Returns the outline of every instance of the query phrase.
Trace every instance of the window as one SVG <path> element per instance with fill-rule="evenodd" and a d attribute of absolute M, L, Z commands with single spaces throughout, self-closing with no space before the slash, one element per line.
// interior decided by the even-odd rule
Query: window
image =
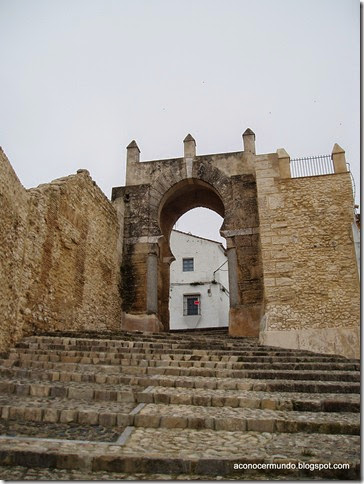
<path fill-rule="evenodd" d="M 192 258 L 183 258 L 183 272 L 192 271 L 194 271 L 194 259 Z"/>
<path fill-rule="evenodd" d="M 183 315 L 186 316 L 201 315 L 200 295 L 184 295 L 183 298 Z"/>

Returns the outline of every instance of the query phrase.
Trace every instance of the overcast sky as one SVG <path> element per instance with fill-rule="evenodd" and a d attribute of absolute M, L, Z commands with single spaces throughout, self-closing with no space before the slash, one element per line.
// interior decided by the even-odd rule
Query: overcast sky
<path fill-rule="evenodd" d="M 190 132 L 196 140 L 197 155 L 242 150 L 242 134 L 248 126 L 256 133 L 257 153 L 275 152 L 277 148 L 285 148 L 292 158 L 304 156 L 330 153 L 335 142 L 343 147 L 354 174 L 359 199 L 360 127 L 360 59 L 359 54 L 360 4 L 357 0 L 0 0 L 0 143 L 25 187 L 29 188 L 75 172 L 84 167 L 109 198 L 112 186 L 123 186 L 125 178 L 126 147 L 133 138 L 138 142 L 142 161 L 183 156 L 183 138 Z M 210 220 L 204 215 L 202 225 L 200 217 L 192 217 L 199 230 L 179 220 L 177 228 L 215 239 L 221 219 L 215 215 Z"/>

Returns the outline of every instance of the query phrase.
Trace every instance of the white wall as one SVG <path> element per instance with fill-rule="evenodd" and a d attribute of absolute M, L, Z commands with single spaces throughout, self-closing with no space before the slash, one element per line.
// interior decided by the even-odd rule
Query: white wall
<path fill-rule="evenodd" d="M 170 279 L 170 329 L 186 329 L 228 326 L 229 308 L 228 264 L 224 249 L 220 243 L 177 231 L 172 231 L 170 243 L 172 251 L 176 260 L 171 264 Z M 201 314 L 194 316 L 183 316 L 183 295 L 200 294 Z M 183 258 L 194 258 L 194 272 L 183 272 Z M 217 272 L 213 274 L 222 264 L 223 266 Z M 190 283 L 201 283 L 196 285 Z M 215 280 L 216 284 L 211 282 Z"/>

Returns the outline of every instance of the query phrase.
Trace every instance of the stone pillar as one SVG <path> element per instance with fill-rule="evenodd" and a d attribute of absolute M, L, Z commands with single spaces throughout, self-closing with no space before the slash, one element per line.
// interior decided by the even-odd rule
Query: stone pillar
<path fill-rule="evenodd" d="M 239 290 L 238 286 L 237 265 L 237 255 L 235 246 L 227 249 L 228 268 L 229 282 L 230 304 L 230 308 L 233 308 L 239 306 Z"/>
<path fill-rule="evenodd" d="M 279 170 L 281 178 L 291 178 L 290 165 L 290 157 L 288 153 L 287 153 L 285 149 L 282 148 L 277 150 L 278 159 L 279 165 Z"/>
<path fill-rule="evenodd" d="M 189 134 L 188 134 L 184 140 L 184 157 L 186 168 L 186 174 L 187 178 L 191 178 L 192 177 L 193 165 L 193 160 L 196 155 L 196 143 L 193 137 Z"/>
<path fill-rule="evenodd" d="M 184 140 L 184 158 L 194 158 L 196 155 L 196 143 L 194 139 L 191 135 L 192 134 L 188 134 Z"/>
<path fill-rule="evenodd" d="M 127 152 L 126 175 L 126 185 L 135 185 L 135 181 L 134 176 L 135 168 L 138 168 L 138 164 L 140 160 L 140 150 L 134 139 L 127 147 Z"/>
<path fill-rule="evenodd" d="M 249 128 L 242 134 L 243 138 L 244 152 L 247 152 L 252 154 L 256 154 L 255 139 L 255 133 Z"/>
<path fill-rule="evenodd" d="M 139 162 L 140 160 L 140 151 L 138 146 L 134 139 L 127 147 L 127 163 L 134 162 Z"/>
<path fill-rule="evenodd" d="M 335 144 L 332 151 L 331 158 L 333 162 L 334 168 L 334 172 L 337 173 L 343 173 L 348 171 L 347 168 L 346 161 L 345 152 L 336 142 Z"/>
<path fill-rule="evenodd" d="M 153 251 L 148 253 L 147 264 L 147 314 L 157 314 L 158 310 L 158 258 L 156 253 Z"/>

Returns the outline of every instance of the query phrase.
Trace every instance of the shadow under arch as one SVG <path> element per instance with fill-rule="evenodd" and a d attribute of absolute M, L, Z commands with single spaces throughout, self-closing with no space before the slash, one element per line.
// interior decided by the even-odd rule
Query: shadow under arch
<path fill-rule="evenodd" d="M 190 210 L 198 207 L 202 207 L 210 209 L 214 211 L 224 218 L 225 214 L 225 208 L 221 196 L 213 186 L 203 180 L 192 178 L 191 179 L 183 180 L 174 185 L 166 192 L 161 201 L 158 212 L 158 220 L 161 232 L 168 241 L 172 229 L 176 221 L 184 214 Z"/>
<path fill-rule="evenodd" d="M 163 236 L 160 238 L 159 243 L 161 258 L 161 264 L 159 274 L 159 283 L 161 291 L 161 295 L 159 307 L 159 311 L 164 329 L 168 331 L 170 328 L 169 323 L 170 319 L 169 308 L 170 272 L 170 265 L 175 259 L 170 247 L 170 235 L 174 225 L 181 216 L 192 209 L 200 207 L 207 208 L 215 212 L 223 218 L 225 217 L 225 209 L 222 197 L 216 189 L 210 184 L 200 179 L 194 178 L 190 178 L 181 181 L 172 186 L 164 195 L 160 202 L 158 212 L 158 223 Z M 223 222 L 220 232 L 224 224 Z"/>

